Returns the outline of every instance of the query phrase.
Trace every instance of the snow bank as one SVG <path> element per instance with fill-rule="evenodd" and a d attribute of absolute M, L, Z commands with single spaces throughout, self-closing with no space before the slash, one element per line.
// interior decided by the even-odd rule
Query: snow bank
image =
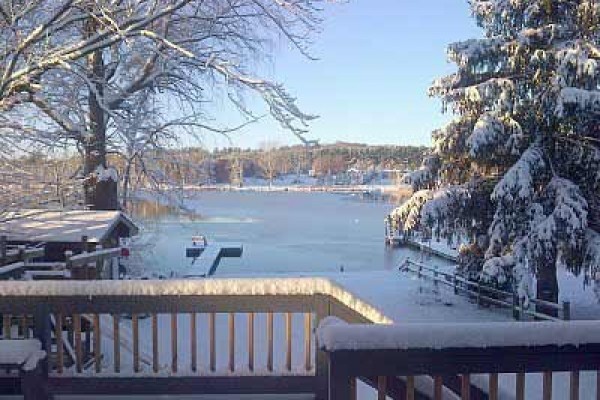
<path fill-rule="evenodd" d="M 600 321 L 540 322 L 463 323 L 415 323 L 399 325 L 367 325 L 347 324 L 334 317 L 328 317 L 322 321 L 317 330 L 317 337 L 319 346 L 329 351 L 342 350 L 399 349 L 481 348 L 494 347 L 560 345 L 580 345 L 600 342 Z"/>
<path fill-rule="evenodd" d="M 25 370 L 31 370 L 35 369 L 39 361 L 46 357 L 46 352 L 41 349 L 41 343 L 35 339 L 31 339 L 29 340 L 0 340 L 0 364 L 19 365 Z"/>
<path fill-rule="evenodd" d="M 175 296 L 198 295 L 250 295 L 254 296 L 267 295 L 327 295 L 337 300 L 349 308 L 375 323 L 389 324 L 393 321 L 377 309 L 349 292 L 339 285 L 326 278 L 305 277 L 307 278 L 272 278 L 256 279 L 246 278 L 224 279 L 180 280 L 142 280 L 120 281 L 46 281 L 42 282 L 30 281 L 26 282 L 22 281 L 0 282 L 0 299 L 5 296 L 85 296 L 89 297 L 118 295 L 125 296 L 155 296 L 168 295 Z"/>

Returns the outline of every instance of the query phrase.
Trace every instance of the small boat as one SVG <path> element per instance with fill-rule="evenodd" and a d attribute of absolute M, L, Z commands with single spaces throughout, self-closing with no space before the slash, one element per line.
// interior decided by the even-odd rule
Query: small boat
<path fill-rule="evenodd" d="M 186 257 L 191 258 L 195 258 L 199 257 L 208 245 L 207 238 L 203 235 L 192 236 L 192 246 L 186 248 Z"/>

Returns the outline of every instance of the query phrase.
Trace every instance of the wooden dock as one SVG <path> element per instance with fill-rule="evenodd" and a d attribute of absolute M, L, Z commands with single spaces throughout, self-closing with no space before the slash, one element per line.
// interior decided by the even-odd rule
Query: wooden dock
<path fill-rule="evenodd" d="M 213 275 L 216 271 L 222 258 L 226 257 L 230 258 L 241 257 L 243 252 L 243 248 L 242 244 L 236 243 L 211 243 L 204 249 L 198 258 L 194 260 L 193 264 L 183 274 L 183 278 L 188 278 L 207 277 Z"/>
<path fill-rule="evenodd" d="M 396 235 L 395 236 L 387 235 L 385 239 L 386 245 L 393 247 L 397 247 L 406 246 L 437 257 L 453 262 L 457 262 L 458 256 L 442 250 L 436 249 L 432 247 L 426 243 Z"/>

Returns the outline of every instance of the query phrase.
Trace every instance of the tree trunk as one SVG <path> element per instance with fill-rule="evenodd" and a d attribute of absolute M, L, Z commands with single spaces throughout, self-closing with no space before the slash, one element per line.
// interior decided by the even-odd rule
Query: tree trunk
<path fill-rule="evenodd" d="M 123 209 L 127 209 L 128 203 L 129 189 L 131 177 L 131 170 L 133 162 L 133 160 L 128 158 L 126 161 L 126 165 L 123 178 L 122 199 L 122 205 Z"/>
<path fill-rule="evenodd" d="M 558 301 L 559 290 L 557 278 L 557 272 L 555 264 L 550 264 L 543 268 L 540 268 L 538 272 L 536 294 L 538 299 L 544 300 L 550 302 L 557 303 Z M 556 317 L 558 316 L 558 310 L 554 308 L 546 307 L 538 304 L 536 311 Z"/>
<path fill-rule="evenodd" d="M 119 209 L 117 190 L 118 183 L 107 174 L 95 174 L 99 171 L 107 169 L 106 150 L 106 112 L 102 107 L 99 100 L 104 94 L 105 67 L 101 49 L 88 55 L 89 78 L 94 87 L 89 89 L 88 99 L 89 113 L 89 134 L 84 140 L 84 173 L 86 177 L 84 187 L 86 205 L 93 210 L 115 210 Z M 91 36 L 95 31 L 96 22 L 91 20 L 85 25 Z"/>

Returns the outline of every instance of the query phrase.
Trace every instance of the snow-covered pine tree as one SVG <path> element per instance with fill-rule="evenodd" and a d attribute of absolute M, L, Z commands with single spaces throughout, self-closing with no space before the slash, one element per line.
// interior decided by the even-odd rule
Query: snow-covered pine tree
<path fill-rule="evenodd" d="M 537 277 L 537 297 L 556 302 L 558 294 L 556 268 L 561 267 L 599 279 L 600 265 L 600 0 L 471 0 L 470 5 L 477 22 L 485 33 L 484 37 L 451 44 L 448 50 L 449 59 L 457 65 L 457 72 L 433 82 L 429 95 L 440 97 L 445 111 L 450 110 L 456 117 L 451 123 L 433 133 L 434 147 L 421 168 L 408 177 L 415 190 L 414 196 L 391 214 L 404 231 L 417 230 L 444 237 L 459 233 L 470 242 L 461 249 L 461 271 L 503 284 L 514 284 L 522 296 L 532 296 L 531 277 Z"/>

